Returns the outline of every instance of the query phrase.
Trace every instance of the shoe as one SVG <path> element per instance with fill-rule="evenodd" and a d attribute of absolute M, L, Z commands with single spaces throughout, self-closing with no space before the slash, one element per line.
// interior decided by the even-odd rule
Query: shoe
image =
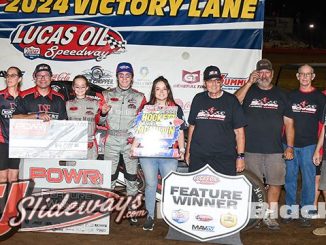
<path fill-rule="evenodd" d="M 314 235 L 321 236 L 326 236 L 326 226 L 323 227 L 314 229 L 312 232 Z"/>
<path fill-rule="evenodd" d="M 145 230 L 152 231 L 154 226 L 154 219 L 150 216 L 148 216 L 143 226 L 143 230 Z"/>
<path fill-rule="evenodd" d="M 130 218 L 129 220 L 129 224 L 133 226 L 134 225 L 138 225 L 138 219 L 136 218 Z"/>
<path fill-rule="evenodd" d="M 290 217 L 288 218 L 282 218 L 281 221 L 282 224 L 288 224 L 294 221 L 294 219 Z"/>
<path fill-rule="evenodd" d="M 263 223 L 269 228 L 267 229 L 274 230 L 280 230 L 280 227 L 277 221 L 275 220 L 277 219 L 273 219 L 269 217 L 267 217 L 263 219 Z"/>
<path fill-rule="evenodd" d="M 299 220 L 299 226 L 305 228 L 311 227 L 311 222 L 309 218 L 307 218 L 301 217 Z"/>

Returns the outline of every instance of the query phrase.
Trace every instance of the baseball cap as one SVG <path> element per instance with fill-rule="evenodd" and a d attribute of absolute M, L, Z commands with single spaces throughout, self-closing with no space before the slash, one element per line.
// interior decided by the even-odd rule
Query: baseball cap
<path fill-rule="evenodd" d="M 265 70 L 263 69 L 269 70 L 273 70 L 272 65 L 272 63 L 267 59 L 261 59 L 261 60 L 257 62 L 256 66 L 256 70 Z"/>
<path fill-rule="evenodd" d="M 52 77 L 52 72 L 51 67 L 47 64 L 42 63 L 42 64 L 37 65 L 34 71 L 34 75 L 36 75 L 38 72 L 45 71 L 49 72 Z"/>
<path fill-rule="evenodd" d="M 132 74 L 133 74 L 133 68 L 131 64 L 126 62 L 121 62 L 123 63 L 119 63 L 116 69 L 116 74 L 120 73 L 121 72 L 128 72 Z"/>
<path fill-rule="evenodd" d="M 213 78 L 217 78 L 220 79 L 222 78 L 221 73 L 218 67 L 214 66 L 208 66 L 204 71 L 204 80 L 209 80 Z"/>

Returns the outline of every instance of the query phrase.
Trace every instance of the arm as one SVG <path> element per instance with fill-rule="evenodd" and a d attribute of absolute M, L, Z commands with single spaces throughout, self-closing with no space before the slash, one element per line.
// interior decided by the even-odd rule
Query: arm
<path fill-rule="evenodd" d="M 188 166 L 190 162 L 190 148 L 192 137 L 195 127 L 195 125 L 189 125 L 188 129 L 188 133 L 187 144 L 186 148 L 185 161 Z"/>
<path fill-rule="evenodd" d="M 245 132 L 243 127 L 239 128 L 234 130 L 236 136 L 237 152 L 238 154 L 243 153 L 244 153 L 245 147 Z M 244 157 L 237 157 L 236 162 L 236 171 L 238 172 L 242 172 L 245 168 L 245 164 Z"/>
<path fill-rule="evenodd" d="M 322 128 L 319 136 L 317 145 L 315 151 L 313 155 L 313 163 L 317 166 L 321 163 L 322 159 L 322 156 L 320 154 L 320 150 L 322 147 L 324 143 L 325 133 L 325 126 L 324 124 Z"/>
<path fill-rule="evenodd" d="M 185 151 L 184 144 L 185 146 L 184 141 L 184 131 L 182 130 L 181 129 L 179 133 L 178 142 L 179 150 L 180 160 L 183 160 L 184 159 Z"/>
<path fill-rule="evenodd" d="M 284 152 L 284 159 L 289 160 L 293 159 L 294 157 L 294 148 L 293 150 L 294 142 L 295 133 L 294 126 L 294 122 L 292 118 L 286 117 L 284 115 L 284 122 L 286 137 L 287 147 Z"/>
<path fill-rule="evenodd" d="M 240 103 L 242 104 L 247 93 L 251 86 L 257 81 L 259 77 L 259 73 L 257 71 L 253 71 L 250 75 L 248 81 L 240 88 L 235 92 L 235 95 Z"/>

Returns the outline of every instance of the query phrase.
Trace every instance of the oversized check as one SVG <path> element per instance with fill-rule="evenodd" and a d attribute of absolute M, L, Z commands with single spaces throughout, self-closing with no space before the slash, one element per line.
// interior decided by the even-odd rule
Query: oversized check
<path fill-rule="evenodd" d="M 20 119 L 10 119 L 9 148 L 9 158 L 37 158 L 60 159 L 87 159 L 87 143 L 88 139 L 87 130 L 88 125 L 87 121 L 66 121 L 52 120 L 48 122 L 43 122 L 42 120 Z"/>

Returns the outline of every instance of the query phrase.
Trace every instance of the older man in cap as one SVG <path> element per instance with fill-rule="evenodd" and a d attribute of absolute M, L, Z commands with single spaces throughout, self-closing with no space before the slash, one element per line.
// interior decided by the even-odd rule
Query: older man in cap
<path fill-rule="evenodd" d="M 47 64 L 40 64 L 36 66 L 33 76 L 35 80 L 36 86 L 26 90 L 22 92 L 18 98 L 17 102 L 17 106 L 13 116 L 13 118 L 34 119 L 41 119 L 44 121 L 48 121 L 54 119 L 59 120 L 63 120 L 67 119 L 66 107 L 64 97 L 63 95 L 51 89 L 50 85 L 51 81 L 52 73 L 51 67 Z"/>
<path fill-rule="evenodd" d="M 276 230 L 280 228 L 276 218 L 279 198 L 282 186 L 285 182 L 285 163 L 284 159 L 293 159 L 294 133 L 294 129 L 291 109 L 286 94 L 272 84 L 273 72 L 272 63 L 266 59 L 262 59 L 256 63 L 256 69 L 250 75 L 248 80 L 235 94 L 242 104 L 248 123 L 246 130 L 246 154 L 245 158 L 246 164 L 246 168 L 254 173 L 269 186 L 267 196 L 269 208 L 266 212 L 263 220 L 269 229 Z M 287 146 L 285 150 L 283 149 L 282 140 L 283 125 L 285 125 L 286 141 Z"/>
<path fill-rule="evenodd" d="M 245 166 L 244 159 L 244 150 L 245 142 L 244 127 L 246 123 L 243 111 L 240 104 L 234 95 L 222 90 L 222 84 L 223 80 L 219 68 L 215 66 L 208 66 L 204 72 L 204 83 L 207 91 L 199 93 L 195 96 L 192 102 L 189 117 L 188 142 L 186 152 L 186 161 L 189 165 L 189 171 L 192 172 L 201 168 L 208 164 L 216 171 L 227 175 L 236 175 L 236 172 L 240 172 L 244 170 Z"/>

